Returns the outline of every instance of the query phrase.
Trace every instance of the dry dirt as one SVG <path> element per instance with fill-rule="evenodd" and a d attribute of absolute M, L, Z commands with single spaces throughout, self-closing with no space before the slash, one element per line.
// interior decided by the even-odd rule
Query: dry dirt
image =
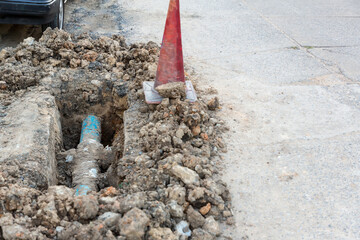
<path fill-rule="evenodd" d="M 126 45 L 124 38 L 119 36 L 91 38 L 88 34 L 72 35 L 63 31 L 55 31 L 48 29 L 38 41 L 28 38 L 14 48 L 4 48 L 0 53 L 0 108 L 2 116 L 6 116 L 8 107 L 28 93 L 46 92 L 54 97 L 61 116 L 63 145 L 57 151 L 57 185 L 38 187 L 25 181 L 21 164 L 16 171 L 8 172 L 4 162 L 0 162 L 0 239 L 218 239 L 226 239 L 221 233 L 219 222 L 233 223 L 229 192 L 225 183 L 218 179 L 219 153 L 227 150 L 221 135 L 228 128 L 214 115 L 219 106 L 217 98 L 205 103 L 200 92 L 196 103 L 190 103 L 179 95 L 175 98 L 164 98 L 161 104 L 148 106 L 144 101 L 142 82 L 154 80 L 159 47 L 154 43 Z M 90 113 L 95 114 L 102 120 L 104 154 L 96 160 L 102 172 L 98 174 L 97 185 L 99 191 L 76 197 L 72 178 L 73 164 L 69 157 L 73 155 L 79 141 L 82 120 Z M 0 133 L 7 129 L 0 118 Z"/>

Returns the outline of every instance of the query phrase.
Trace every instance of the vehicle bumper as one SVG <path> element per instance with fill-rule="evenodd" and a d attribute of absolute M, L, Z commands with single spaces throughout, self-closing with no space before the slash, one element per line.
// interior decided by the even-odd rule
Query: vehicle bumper
<path fill-rule="evenodd" d="M 34 2 L 26 1 L 19 1 L 7 0 L 0 2 L 0 23 L 5 24 L 45 24 L 51 22 L 55 17 L 59 8 L 59 0 L 51 0 L 40 2 L 32 1 Z"/>

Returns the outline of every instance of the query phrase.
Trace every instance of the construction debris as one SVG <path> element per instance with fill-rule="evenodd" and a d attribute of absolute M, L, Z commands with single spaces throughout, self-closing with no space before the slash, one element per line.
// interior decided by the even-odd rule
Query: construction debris
<path fill-rule="evenodd" d="M 37 161 L 30 156 L 23 155 L 22 162 L 16 159 L 16 146 L 13 147 L 13 160 L 18 169 L 10 172 L 1 156 L 4 148 L 0 148 L 0 239 L 205 239 L 216 239 L 221 233 L 219 221 L 232 223 L 230 196 L 225 184 L 217 178 L 219 152 L 227 151 L 220 134 L 227 129 L 222 121 L 218 120 L 201 96 L 195 104 L 185 99 L 183 93 L 175 97 L 164 98 L 157 106 L 146 105 L 142 85 L 143 81 L 154 81 L 159 48 L 155 43 L 126 45 L 124 38 L 117 36 L 92 39 L 86 33 L 75 37 L 65 32 L 48 29 L 39 41 L 27 39 L 15 48 L 5 48 L 0 53 L 0 114 L 5 117 L 16 106 L 31 96 L 42 101 L 55 102 L 54 108 L 59 111 L 61 126 L 54 128 L 55 118 L 49 122 L 39 134 L 45 134 L 48 130 L 52 140 L 34 142 L 34 147 L 39 145 L 54 146 L 55 156 L 46 155 L 46 151 L 38 151 L 40 164 L 33 165 L 33 172 L 43 173 L 42 185 L 34 185 L 26 171 L 27 161 Z M 98 158 L 99 172 L 96 183 L 98 191 L 89 191 L 86 196 L 76 196 L 71 171 L 80 137 L 81 123 L 88 114 L 94 114 L 101 119 L 103 154 Z M 16 131 L 16 125 L 0 117 L 0 143 L 8 141 Z M 51 177 L 43 172 L 41 162 L 56 162 L 50 169 L 55 172 Z M 48 112 L 40 108 L 39 115 L 50 116 Z M 62 136 L 54 134 L 55 129 L 62 129 Z M 47 98 L 34 97 L 46 94 Z"/>

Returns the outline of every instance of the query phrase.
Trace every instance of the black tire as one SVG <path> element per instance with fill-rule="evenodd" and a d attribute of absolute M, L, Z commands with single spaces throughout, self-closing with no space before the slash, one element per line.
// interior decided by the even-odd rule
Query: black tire
<path fill-rule="evenodd" d="M 64 0 L 59 0 L 59 8 L 54 19 L 50 23 L 44 24 L 42 26 L 42 31 L 44 31 L 49 27 L 53 29 L 55 28 L 62 29 L 63 29 L 64 22 L 64 18 L 65 8 Z"/>

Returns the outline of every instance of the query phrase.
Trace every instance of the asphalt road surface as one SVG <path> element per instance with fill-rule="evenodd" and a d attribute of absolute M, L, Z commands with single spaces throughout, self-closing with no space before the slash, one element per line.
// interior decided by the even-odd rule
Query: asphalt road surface
<path fill-rule="evenodd" d="M 68 0 L 65 6 L 65 24 L 64 29 L 70 33 L 79 34 L 84 32 L 88 32 L 92 36 L 106 35 L 110 36 L 114 34 L 122 34 L 122 24 L 124 23 L 121 12 L 121 3 L 116 0 Z M 42 36 L 41 26 L 23 25 L 0 24 L 0 49 L 6 47 L 14 47 L 26 38 L 29 37 L 33 37 L 38 40 Z"/>
<path fill-rule="evenodd" d="M 227 138 L 229 151 L 224 156 L 224 179 L 230 186 L 237 223 L 236 227 L 225 231 L 235 239 L 360 239 L 360 86 L 360 2 L 353 0 L 247 0 L 229 0 L 225 1 L 209 0 L 183 0 L 181 4 L 183 43 L 186 64 L 192 67 L 199 76 L 199 86 L 205 89 L 211 86 L 218 90 L 223 107 L 220 115 L 231 126 Z M 168 2 L 161 0 L 144 1 L 138 0 L 119 1 L 124 8 L 124 31 L 130 41 L 149 40 L 161 41 Z"/>
<path fill-rule="evenodd" d="M 217 89 L 223 107 L 219 114 L 231 128 L 227 135 L 228 153 L 224 154 L 224 179 L 229 185 L 233 199 L 234 211 L 237 223 L 233 228 L 225 228 L 226 235 L 236 239 L 360 239 L 360 86 L 360 2 L 355 0 L 247 0 L 200 0 L 196 1 L 182 0 L 181 5 L 182 27 L 185 64 L 198 74 L 198 86 L 206 91 L 211 87 Z M 94 35 L 101 34 L 124 33 L 130 42 L 154 40 L 160 44 L 169 1 L 159 0 L 114 0 L 94 1 L 72 0 L 68 5 L 66 28 L 73 33 L 87 31 Z M 1 41 L 0 46 L 14 44 L 26 36 L 32 35 L 34 29 L 28 26 L 20 33 L 15 31 L 19 26 L 12 27 L 0 26 Z"/>

